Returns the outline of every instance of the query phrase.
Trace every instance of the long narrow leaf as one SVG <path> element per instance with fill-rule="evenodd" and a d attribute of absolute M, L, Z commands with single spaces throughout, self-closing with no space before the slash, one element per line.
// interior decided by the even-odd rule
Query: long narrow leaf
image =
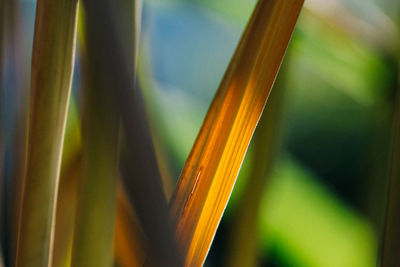
<path fill-rule="evenodd" d="M 285 91 L 284 82 L 284 70 L 281 70 L 269 98 L 254 134 L 251 145 L 253 150 L 253 155 L 247 180 L 244 190 L 234 216 L 232 230 L 229 237 L 230 241 L 228 245 L 229 250 L 227 254 L 227 266 L 258 266 L 258 225 L 258 221 L 259 211 L 261 203 L 271 171 L 275 163 L 279 149 L 281 128 L 281 122 Z"/>
<path fill-rule="evenodd" d="M 279 68 L 304 0 L 260 0 L 258 3 L 210 108 L 181 175 L 171 203 L 171 214 L 176 223 L 176 237 L 181 250 L 186 255 L 185 266 L 199 266 L 203 263 L 228 200 L 249 143 L 265 104 Z"/>
<path fill-rule="evenodd" d="M 400 248 L 400 90 L 397 90 L 397 99 L 395 107 L 395 111 L 393 125 L 392 157 L 391 166 L 391 171 L 389 183 L 389 194 L 387 204 L 385 228 L 383 234 L 383 239 L 381 255 L 381 266 L 383 267 L 400 266 L 400 260 L 399 256 Z"/>
<path fill-rule="evenodd" d="M 73 235 L 73 230 L 75 221 L 77 196 L 77 182 L 80 174 L 82 157 L 80 120 L 75 102 L 71 100 L 68 111 L 67 120 L 62 157 L 62 159 L 59 186 L 56 213 L 55 233 L 54 242 L 54 248 L 51 266 L 62 267 L 66 267 L 70 266 Z"/>
<path fill-rule="evenodd" d="M 4 66 L 4 44 L 6 40 L 5 28 L 6 24 L 6 0 L 0 0 L 0 95 L 3 95 L 3 80 L 4 70 L 3 72 Z M 3 184 L 3 160 L 4 152 L 3 133 L 3 129 L 2 124 L 3 126 L 2 98 L 0 98 L 0 183 Z M 0 266 L 3 266 L 2 246 L 0 246 L 1 251 L 0 254 Z M 1 239 L 2 243 L 5 240 L 3 231 L 1 231 Z M 3 225 L 5 220 L 3 219 L 0 224 L 2 230 L 4 229 Z M 3 194 L 0 194 L 0 199 L 4 199 Z M 0 214 L 2 214 L 2 208 L 0 208 Z M 1 220 L 3 216 L 0 215 Z M 0 190 L 3 188 L 0 186 Z M 3 202 L 0 200 L 0 204 Z"/>
<path fill-rule="evenodd" d="M 111 266 L 113 258 L 112 254 L 116 203 L 118 164 L 118 157 L 119 117 L 110 100 L 106 91 L 105 85 L 100 83 L 99 74 L 94 62 L 90 46 L 82 47 L 83 74 L 84 84 L 84 112 L 82 122 L 82 133 L 83 163 L 78 192 L 77 209 L 72 257 L 72 267 L 90 267 Z"/>
<path fill-rule="evenodd" d="M 4 45 L 4 61 L 5 59 L 4 73 L 6 77 L 2 94 L 3 97 L 2 104 L 4 104 L 2 116 L 5 132 L 3 132 L 3 145 L 6 167 L 3 174 L 5 179 L 4 181 L 2 213 L 2 218 L 4 226 L 2 240 L 4 263 L 7 266 L 15 266 L 18 225 L 20 211 L 23 182 L 23 178 L 25 171 L 26 138 L 28 101 L 29 75 L 25 70 L 29 60 L 27 55 L 31 53 L 30 49 L 25 49 L 27 36 L 23 34 L 23 28 L 19 19 L 21 16 L 21 0 L 3 0 L 5 6 L 0 9 L 3 13 L 6 21 L 2 26 L 5 27 L 6 41 Z"/>
<path fill-rule="evenodd" d="M 68 267 L 71 263 L 71 255 L 75 217 L 76 212 L 78 180 L 81 168 L 81 156 L 79 152 L 75 157 L 76 158 L 70 160 L 67 165 L 63 163 L 60 178 L 60 183 L 57 204 L 55 230 L 54 249 L 51 266 L 60 267 Z"/>
<path fill-rule="evenodd" d="M 174 240 L 172 227 L 169 221 L 167 201 L 164 193 L 150 134 L 146 113 L 140 91 L 134 85 L 134 51 L 134 41 L 130 34 L 135 32 L 132 27 L 134 22 L 133 16 L 125 13 L 134 11 L 124 6 L 128 2 L 122 1 L 90 0 L 84 0 L 86 20 L 87 40 L 92 50 L 102 81 L 109 89 L 109 96 L 114 102 L 115 109 L 119 111 L 126 140 L 125 155 L 122 159 L 122 176 L 126 190 L 135 209 L 143 230 L 149 241 L 149 249 L 159 263 L 165 266 L 169 264 L 179 265 L 179 257 Z"/>
<path fill-rule="evenodd" d="M 54 226 L 55 209 L 65 126 L 67 109 L 69 98 L 74 57 L 75 38 L 77 11 L 77 0 L 38 0 L 37 5 L 32 63 L 29 122 L 27 153 L 27 167 L 25 179 L 18 237 L 16 266 L 48 266 L 51 261 Z"/>

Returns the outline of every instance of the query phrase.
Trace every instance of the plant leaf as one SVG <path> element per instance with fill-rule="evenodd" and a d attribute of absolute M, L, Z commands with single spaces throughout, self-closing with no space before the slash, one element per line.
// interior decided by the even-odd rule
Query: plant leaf
<path fill-rule="evenodd" d="M 106 85 L 101 83 L 100 74 L 96 66 L 89 42 L 86 47 L 82 47 L 83 76 L 84 84 L 84 107 L 82 122 L 82 146 L 83 164 L 78 187 L 78 201 L 74 232 L 71 264 L 76 267 L 83 266 L 88 267 L 111 266 L 113 258 L 112 250 L 116 207 L 117 181 L 118 175 L 118 158 L 119 117 L 108 96 Z"/>
<path fill-rule="evenodd" d="M 52 253 L 52 245 L 54 233 L 55 211 L 59 176 L 68 102 L 70 93 L 74 56 L 77 9 L 77 0 L 62 0 L 58 1 L 46 0 L 38 0 L 37 4 L 32 64 L 29 121 L 27 152 L 27 165 L 19 226 L 17 249 L 16 266 L 48 266 L 51 261 Z"/>
<path fill-rule="evenodd" d="M 385 228 L 383 233 L 382 248 L 380 262 L 382 267 L 398 266 L 400 263 L 400 259 L 398 256 L 400 249 L 400 161 L 400 90 L 397 90 L 397 99 L 395 107 L 393 126 L 392 156 L 391 167 L 391 174 L 389 182 L 389 193 L 387 201 L 386 214 Z"/>
<path fill-rule="evenodd" d="M 145 259 L 146 244 L 143 232 L 141 230 L 139 224 L 122 186 L 119 185 L 117 199 L 117 209 L 115 233 L 115 255 L 118 266 L 125 267 L 136 267 L 143 266 Z"/>
<path fill-rule="evenodd" d="M 169 221 L 167 200 L 165 196 L 152 142 L 141 92 L 135 87 L 134 80 L 134 55 L 135 49 L 134 40 L 129 33 L 135 33 L 133 11 L 129 6 L 135 2 L 96 0 L 83 0 L 86 18 L 87 40 L 90 45 L 103 82 L 109 89 L 109 97 L 114 101 L 114 107 L 120 114 L 125 137 L 125 156 L 122 156 L 121 176 L 128 195 L 135 209 L 143 230 L 149 242 L 149 251 L 153 254 L 155 259 L 164 265 L 173 264 L 179 266 L 179 255 L 174 240 L 172 226 Z"/>
<path fill-rule="evenodd" d="M 258 254 L 257 256 L 259 242 L 258 235 L 258 220 L 261 202 L 271 173 L 276 161 L 280 146 L 280 140 L 282 113 L 286 88 L 285 87 L 285 69 L 280 70 L 277 80 L 270 95 L 264 111 L 261 117 L 252 139 L 252 147 L 253 155 L 244 191 L 234 215 L 232 231 L 230 235 L 229 250 L 227 256 L 227 266 L 258 266 Z"/>
<path fill-rule="evenodd" d="M 185 266 L 199 266 L 203 263 L 228 200 L 250 140 L 262 112 L 282 60 L 303 3 L 303 0 L 273 0 L 269 1 L 261 0 L 257 5 L 213 101 L 180 177 L 171 204 L 171 215 L 176 224 L 176 237 L 181 250 L 185 254 Z"/>
<path fill-rule="evenodd" d="M 76 215 L 78 179 L 81 168 L 81 155 L 79 151 L 73 160 L 63 162 L 60 178 L 60 183 L 57 203 L 54 248 L 51 266 L 62 267 L 69 267 L 71 263 L 71 251 L 72 247 L 74 223 Z"/>

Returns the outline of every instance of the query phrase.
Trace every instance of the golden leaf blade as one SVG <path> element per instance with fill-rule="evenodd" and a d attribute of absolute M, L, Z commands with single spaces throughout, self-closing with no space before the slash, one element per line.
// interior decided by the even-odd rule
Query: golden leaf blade
<path fill-rule="evenodd" d="M 279 68 L 304 0 L 260 0 L 257 5 L 209 110 L 199 134 L 184 167 L 171 203 L 171 215 L 176 224 L 176 238 L 185 257 L 185 266 L 199 266 L 203 263 L 228 200 L 250 140 L 260 117 Z"/>
<path fill-rule="evenodd" d="M 258 266 L 259 254 L 258 226 L 261 201 L 267 187 L 268 182 L 280 149 L 281 140 L 280 140 L 282 124 L 282 112 L 285 95 L 285 72 L 287 66 L 280 71 L 274 86 L 254 134 L 252 140 L 251 147 L 253 155 L 250 165 L 249 173 L 244 175 L 248 177 L 242 193 L 241 200 L 238 204 L 234 212 L 233 227 L 229 235 L 228 250 L 226 261 L 226 266 L 234 267 L 249 266 Z M 284 65 L 287 65 L 287 59 Z"/>

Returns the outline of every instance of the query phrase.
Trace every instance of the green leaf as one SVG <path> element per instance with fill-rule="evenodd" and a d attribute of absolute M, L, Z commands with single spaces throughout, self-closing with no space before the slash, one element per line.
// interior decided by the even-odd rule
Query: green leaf
<path fill-rule="evenodd" d="M 29 121 L 27 148 L 27 166 L 24 184 L 23 197 L 19 227 L 17 250 L 16 266 L 48 266 L 52 256 L 52 246 L 54 233 L 55 211 L 64 135 L 74 59 L 77 7 L 77 0 L 62 0 L 58 1 L 46 0 L 38 0 L 37 4 L 32 64 Z"/>

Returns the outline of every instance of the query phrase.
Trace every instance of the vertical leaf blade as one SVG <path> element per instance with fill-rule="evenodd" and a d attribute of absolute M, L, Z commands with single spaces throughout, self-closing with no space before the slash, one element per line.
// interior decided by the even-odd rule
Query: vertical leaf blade
<path fill-rule="evenodd" d="M 77 0 L 54 1 L 50 0 L 38 0 L 37 4 L 32 64 L 29 121 L 27 152 L 27 167 L 25 179 L 18 238 L 16 266 L 48 266 L 51 261 L 55 209 L 63 140 L 71 84 L 74 56 L 77 9 Z"/>
<path fill-rule="evenodd" d="M 393 129 L 392 154 L 391 169 L 389 184 L 389 193 L 387 201 L 385 227 L 383 234 L 381 257 L 380 262 L 382 267 L 398 266 L 400 263 L 399 253 L 400 249 L 400 91 L 398 88 L 394 114 Z"/>
<path fill-rule="evenodd" d="M 83 166 L 79 183 L 78 200 L 72 256 L 72 266 L 96 267 L 101 266 L 111 266 L 113 257 L 112 253 L 116 204 L 118 169 L 118 157 L 119 117 L 113 107 L 106 91 L 105 85 L 100 82 L 99 73 L 94 63 L 90 46 L 87 46 L 82 55 L 84 70 L 84 109 L 82 129 L 83 134 Z"/>
<path fill-rule="evenodd" d="M 134 39 L 129 35 L 135 32 L 132 15 L 125 16 L 121 15 L 131 11 L 127 8 L 123 9 L 124 4 L 131 4 L 135 2 L 96 0 L 84 0 L 86 20 L 87 40 L 93 50 L 94 59 L 98 67 L 103 83 L 109 87 L 109 96 L 113 101 L 115 109 L 119 112 L 126 142 L 126 152 L 122 159 L 121 173 L 126 191 L 135 209 L 143 230 L 149 242 L 149 249 L 159 264 L 174 264 L 180 259 L 174 240 L 173 232 L 168 213 L 168 204 L 164 192 L 162 182 L 158 168 L 144 106 L 141 93 L 135 86 L 134 81 L 135 72 L 134 47 Z M 127 26 L 126 21 L 130 21 Z"/>

